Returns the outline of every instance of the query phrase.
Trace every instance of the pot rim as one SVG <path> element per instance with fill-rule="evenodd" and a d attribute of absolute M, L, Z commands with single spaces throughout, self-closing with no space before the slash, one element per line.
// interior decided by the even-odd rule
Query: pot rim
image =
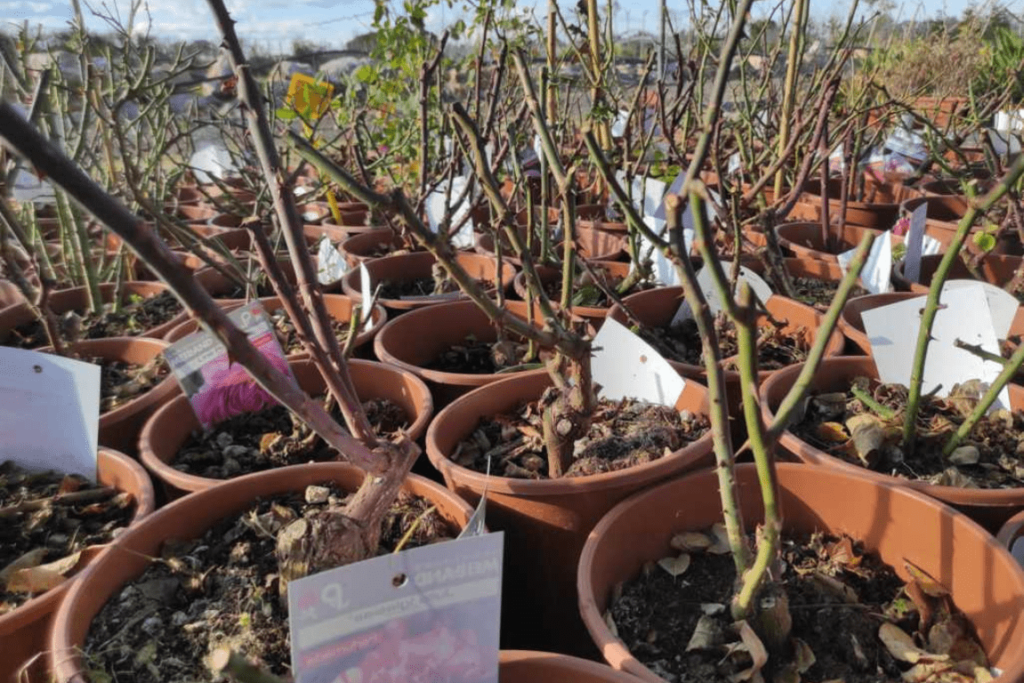
<path fill-rule="evenodd" d="M 456 399 L 436 415 L 426 433 L 426 451 L 429 460 L 445 478 L 456 477 L 461 483 L 480 491 L 489 491 L 500 494 L 516 494 L 532 497 L 568 495 L 578 495 L 620 486 L 628 482 L 638 483 L 657 480 L 676 471 L 676 462 L 683 457 L 697 458 L 711 452 L 714 434 L 710 428 L 703 436 L 666 457 L 626 469 L 581 477 L 535 480 L 511 478 L 481 473 L 456 464 L 446 454 L 442 454 L 436 444 L 437 434 L 453 414 L 480 395 L 499 391 L 516 383 L 542 382 L 542 390 L 537 392 L 538 398 L 544 387 L 551 385 L 550 376 L 534 374 L 530 375 L 517 375 L 482 386 Z M 699 394 L 707 395 L 707 388 L 690 378 L 686 378 L 687 387 L 692 383 Z"/>

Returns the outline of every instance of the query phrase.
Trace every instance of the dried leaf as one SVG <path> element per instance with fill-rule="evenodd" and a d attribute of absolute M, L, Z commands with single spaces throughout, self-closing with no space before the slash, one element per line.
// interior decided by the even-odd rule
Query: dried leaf
<path fill-rule="evenodd" d="M 54 588 L 64 582 L 67 576 L 79 562 L 81 551 L 79 551 L 48 564 L 20 569 L 7 578 L 6 586 L 8 591 L 18 593 L 40 593 Z"/>
<path fill-rule="evenodd" d="M 824 422 L 818 425 L 816 432 L 816 436 L 824 442 L 829 443 L 844 443 L 850 439 L 843 426 L 836 422 Z"/>
<path fill-rule="evenodd" d="M 885 437 L 884 425 L 880 419 L 873 414 L 862 413 L 853 416 L 846 421 L 846 426 L 850 433 L 854 449 L 859 459 L 868 466 L 872 466 L 877 459 L 878 452 L 884 443 Z"/>
<path fill-rule="evenodd" d="M 859 598 L 855 590 L 851 587 L 838 579 L 818 571 L 812 575 L 812 579 L 824 588 L 838 597 L 848 604 L 855 604 L 859 602 Z"/>
<path fill-rule="evenodd" d="M 604 618 L 605 623 L 612 635 L 617 638 L 619 637 L 619 633 L 615 622 L 610 611 L 605 613 Z"/>
<path fill-rule="evenodd" d="M 980 459 L 980 452 L 978 448 L 972 445 L 966 445 L 957 448 L 949 455 L 948 459 L 952 464 L 960 466 L 973 465 L 978 463 Z"/>
<path fill-rule="evenodd" d="M 713 554 L 726 554 L 731 552 L 731 547 L 729 543 L 728 533 L 724 524 L 720 522 L 715 524 L 710 528 L 715 540 L 714 544 L 707 549 L 707 552 Z"/>
<path fill-rule="evenodd" d="M 725 605 L 720 603 L 701 603 L 701 609 L 703 614 L 712 616 L 723 613 L 725 610 Z"/>
<path fill-rule="evenodd" d="M 713 541 L 705 534 L 698 532 L 684 532 L 673 536 L 669 545 L 674 549 L 684 552 L 705 551 L 713 545 Z"/>
<path fill-rule="evenodd" d="M 798 638 L 793 638 L 794 656 L 794 662 L 799 673 L 806 673 L 817 661 L 813 651 L 806 642 Z"/>
<path fill-rule="evenodd" d="M 849 537 L 845 536 L 844 537 L 828 546 L 826 550 L 832 562 L 842 565 L 856 565 L 860 563 L 861 559 L 855 552 L 852 541 Z"/>
<path fill-rule="evenodd" d="M 689 652 L 696 650 L 711 650 L 720 646 L 724 640 L 724 634 L 718 619 L 703 614 L 698 621 L 694 631 L 686 647 L 686 651 Z"/>
<path fill-rule="evenodd" d="M 6 582 L 11 575 L 22 569 L 38 566 L 45 558 L 47 552 L 45 548 L 36 548 L 25 553 L 10 563 L 0 571 L 0 581 Z"/>
<path fill-rule="evenodd" d="M 58 496 L 74 492 L 80 489 L 83 484 L 82 480 L 77 477 L 70 475 L 65 475 L 60 484 L 57 493 Z"/>
<path fill-rule="evenodd" d="M 936 680 L 933 676 L 952 669 L 952 664 L 949 662 L 937 661 L 918 663 L 910 669 L 902 674 L 902 678 L 905 683 L 922 683 L 926 681 L 932 682 Z"/>
<path fill-rule="evenodd" d="M 884 622 L 879 630 L 879 637 L 891 655 L 898 660 L 914 664 L 922 661 L 949 661 L 949 655 L 930 653 L 917 647 L 910 635 L 894 624 Z"/>
<path fill-rule="evenodd" d="M 676 557 L 665 557 L 658 560 L 658 565 L 672 576 L 677 577 L 686 572 L 690 565 L 691 559 L 688 554 L 684 553 Z"/>
<path fill-rule="evenodd" d="M 940 597 L 949 595 L 949 591 L 937 581 L 928 574 L 908 560 L 904 560 L 904 567 L 925 594 L 934 597 Z"/>
<path fill-rule="evenodd" d="M 789 663 L 775 673 L 772 679 L 772 683 L 801 683 L 801 677 L 794 664 Z"/>
<path fill-rule="evenodd" d="M 730 683 L 738 683 L 750 680 L 763 668 L 768 659 L 768 653 L 760 639 L 746 621 L 742 621 L 732 624 L 738 631 L 742 642 L 741 646 L 734 651 L 744 651 L 748 653 L 752 660 L 752 667 L 729 676 Z"/>

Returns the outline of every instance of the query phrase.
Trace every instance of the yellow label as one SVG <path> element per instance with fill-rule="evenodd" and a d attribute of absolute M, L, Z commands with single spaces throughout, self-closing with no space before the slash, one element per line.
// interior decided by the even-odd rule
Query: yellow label
<path fill-rule="evenodd" d="M 331 98 L 333 94 L 333 85 L 327 82 L 321 81 L 302 73 L 295 73 L 291 79 L 285 101 L 286 105 L 291 107 L 301 116 L 308 119 L 316 119 L 326 113 Z"/>

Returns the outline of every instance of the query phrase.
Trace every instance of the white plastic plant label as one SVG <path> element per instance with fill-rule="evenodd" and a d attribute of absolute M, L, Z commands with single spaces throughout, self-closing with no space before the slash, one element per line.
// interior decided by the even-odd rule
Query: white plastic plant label
<path fill-rule="evenodd" d="M 891 231 L 887 231 L 875 237 L 875 238 L 860 276 L 861 283 L 865 289 L 874 294 L 889 292 L 891 288 L 892 254 Z M 855 248 L 837 255 L 838 262 L 845 275 L 856 251 Z"/>
<path fill-rule="evenodd" d="M 919 282 L 922 251 L 925 234 L 927 211 L 927 203 L 923 203 L 910 214 L 909 227 L 905 238 L 906 246 L 906 254 L 904 260 L 904 275 L 910 282 Z"/>
<path fill-rule="evenodd" d="M 338 281 L 344 275 L 346 268 L 345 260 L 339 251 L 332 243 L 328 236 L 324 235 L 318 244 L 317 257 L 317 276 L 320 284 L 329 284 Z"/>
<path fill-rule="evenodd" d="M 193 408 L 201 425 L 206 428 L 241 413 L 254 412 L 277 405 L 276 400 L 252 378 L 244 367 L 229 357 L 227 350 L 216 337 L 203 330 L 183 338 L 164 350 L 164 356 Z M 294 382 L 290 366 L 260 301 L 253 301 L 227 314 L 229 318 L 247 335 L 250 341 L 270 363 Z"/>
<path fill-rule="evenodd" d="M 657 351 L 621 324 L 609 318 L 604 323 L 594 340 L 591 364 L 593 381 L 600 386 L 599 397 L 613 401 L 632 398 L 670 407 L 674 407 L 685 386 L 685 381 Z"/>
<path fill-rule="evenodd" d="M 667 286 L 679 286 L 680 282 L 674 265 L 659 249 L 653 248 L 651 242 L 642 235 L 637 235 L 637 243 L 640 254 L 645 258 L 650 253 L 652 275 L 653 279 L 660 284 Z M 665 221 L 657 219 L 651 216 L 644 216 L 644 223 L 654 232 L 660 236 L 665 237 Z M 692 229 L 683 229 L 684 246 L 687 256 L 691 252 L 694 234 Z M 631 269 L 636 266 L 631 261 Z"/>
<path fill-rule="evenodd" d="M 742 161 L 739 152 L 735 152 L 729 157 L 727 165 L 727 175 L 731 175 L 738 172 L 742 169 Z"/>
<path fill-rule="evenodd" d="M 0 462 L 10 460 L 29 470 L 54 470 L 70 474 L 79 474 L 95 482 L 97 475 L 97 454 L 100 407 L 101 368 L 97 365 L 39 352 L 0 346 Z"/>
<path fill-rule="evenodd" d="M 932 336 L 925 363 L 922 390 L 926 394 L 935 391 L 946 397 L 955 385 L 977 379 L 987 386 L 997 377 L 1002 368 L 1001 364 L 985 360 L 965 349 L 957 348 L 956 341 L 978 346 L 989 353 L 999 355 L 998 341 L 992 325 L 984 289 L 979 286 L 965 286 L 944 291 L 940 300 L 944 307 L 937 311 L 932 330 Z M 922 313 L 927 298 L 922 296 L 862 312 L 862 317 L 880 379 L 884 383 L 909 385 Z M 1005 388 L 993 406 L 997 408 L 1010 406 Z"/>
<path fill-rule="evenodd" d="M 995 130 L 1005 133 L 1024 132 L 1024 109 L 1019 109 L 1015 111 L 1010 111 L 1002 110 L 996 113 L 994 119 L 994 126 Z"/>
<path fill-rule="evenodd" d="M 704 295 L 712 315 L 716 315 L 723 310 L 722 302 L 714 286 L 711 271 L 705 266 L 697 274 L 697 284 Z M 773 294 L 769 285 L 755 272 L 744 266 L 741 266 L 737 282 L 747 282 L 755 295 L 764 305 Z M 684 300 L 680 304 L 669 325 L 674 325 L 694 317 L 689 303 Z M 728 275 L 731 264 L 722 264 Z"/>
<path fill-rule="evenodd" d="M 944 301 L 947 292 L 953 289 L 975 286 L 979 286 L 984 290 L 994 333 L 997 339 L 1005 339 L 1008 334 L 1019 305 L 1018 299 L 1006 291 L 992 284 L 973 280 L 949 280 L 944 284 L 942 300 Z"/>
<path fill-rule="evenodd" d="M 643 216 L 654 216 L 659 206 L 662 205 L 667 188 L 667 184 L 663 181 L 651 178 L 647 178 L 644 183 L 643 204 Z"/>
<path fill-rule="evenodd" d="M 293 675 L 296 683 L 498 683 L 498 670 L 503 548 L 504 533 L 488 533 L 389 554 L 295 580 L 287 586 Z"/>
<path fill-rule="evenodd" d="M 627 111 L 620 110 L 611 125 L 611 135 L 615 138 L 621 138 L 625 135 L 630 113 Z"/>
<path fill-rule="evenodd" d="M 428 196 L 424 206 L 431 232 L 437 233 L 446 216 L 446 202 L 448 198 L 445 190 L 436 190 Z M 451 181 L 450 202 L 456 203 L 464 191 L 469 181 L 465 176 L 455 176 Z M 457 208 L 453 211 L 449 227 L 456 225 L 469 213 L 471 205 L 468 195 Z M 472 229 L 470 225 L 470 234 Z"/>
<path fill-rule="evenodd" d="M 374 293 L 370 274 L 364 262 L 359 265 L 360 276 L 361 306 L 361 323 L 365 325 L 366 330 L 372 329 L 372 302 L 374 297 Z"/>

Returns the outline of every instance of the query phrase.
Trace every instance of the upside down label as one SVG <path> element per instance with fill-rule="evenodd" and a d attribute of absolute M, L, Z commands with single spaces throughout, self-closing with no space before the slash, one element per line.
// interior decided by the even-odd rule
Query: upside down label
<path fill-rule="evenodd" d="M 371 559 L 290 582 L 288 597 L 293 672 L 296 683 L 497 683 L 498 669 L 503 541 L 503 533 L 492 533 L 431 545 Z"/>

